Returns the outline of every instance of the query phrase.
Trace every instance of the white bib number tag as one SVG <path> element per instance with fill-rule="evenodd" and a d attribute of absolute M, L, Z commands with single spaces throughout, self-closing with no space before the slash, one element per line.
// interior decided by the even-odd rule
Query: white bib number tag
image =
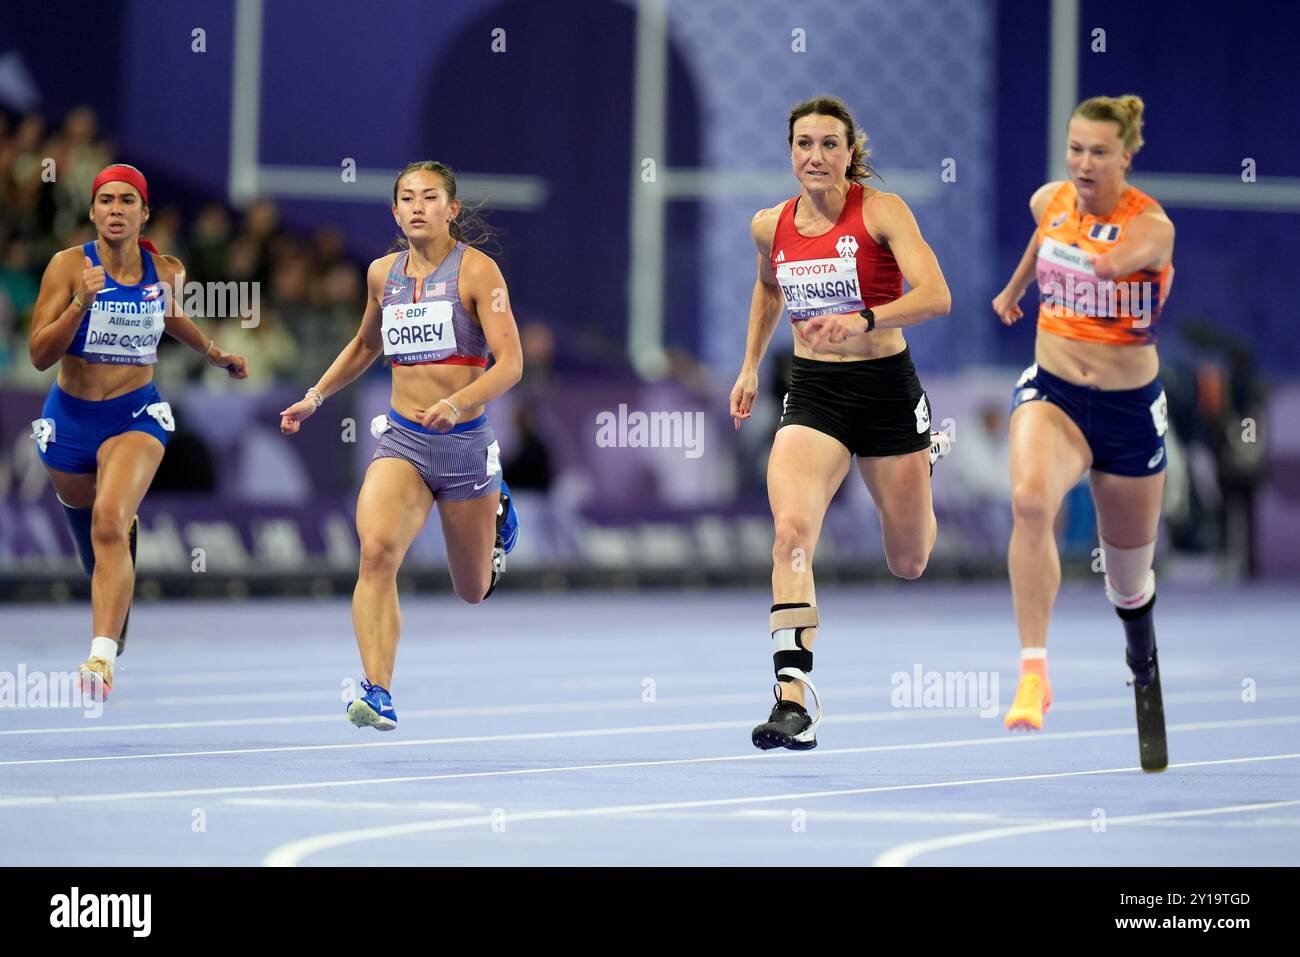
<path fill-rule="evenodd" d="M 152 403 L 145 408 L 145 412 L 153 418 L 166 432 L 173 432 L 175 429 L 175 424 L 171 408 L 169 402 Z"/>
<path fill-rule="evenodd" d="M 107 302 L 97 301 L 92 305 L 84 348 L 87 354 L 99 362 L 129 364 L 150 364 L 156 361 L 156 350 L 165 326 L 163 300 L 139 304 L 144 311 L 128 311 L 137 307 L 135 303 Z"/>
<path fill-rule="evenodd" d="M 400 362 L 416 362 L 437 361 L 456 353 L 457 346 L 454 329 L 452 302 L 446 300 L 383 306 L 381 332 L 385 357 Z"/>
<path fill-rule="evenodd" d="M 822 315 L 860 312 L 864 307 L 859 286 L 856 259 L 836 257 L 828 259 L 788 262 L 777 265 L 775 272 L 790 320 L 800 321 Z"/>
<path fill-rule="evenodd" d="M 1167 400 L 1163 390 L 1158 397 L 1149 407 L 1153 423 L 1157 436 L 1165 436 L 1168 425 Z"/>

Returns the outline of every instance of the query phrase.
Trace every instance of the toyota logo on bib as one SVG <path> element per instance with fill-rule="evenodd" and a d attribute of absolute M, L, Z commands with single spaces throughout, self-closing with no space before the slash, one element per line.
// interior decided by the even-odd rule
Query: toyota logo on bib
<path fill-rule="evenodd" d="M 858 241 L 851 235 L 840 236 L 836 243 L 836 248 L 840 257 L 846 259 L 855 258 L 858 247 Z"/>

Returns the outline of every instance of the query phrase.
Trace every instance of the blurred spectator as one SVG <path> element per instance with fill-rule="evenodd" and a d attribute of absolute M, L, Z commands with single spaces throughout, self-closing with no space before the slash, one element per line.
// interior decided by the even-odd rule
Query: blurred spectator
<path fill-rule="evenodd" d="M 1267 390 L 1250 345 L 1225 326 L 1204 316 L 1182 320 L 1180 352 L 1161 372 L 1166 385 L 1171 430 L 1183 437 L 1188 461 L 1189 501 L 1180 521 L 1170 523 L 1175 546 L 1191 550 L 1219 552 L 1231 577 L 1253 577 L 1256 572 L 1255 494 L 1266 477 L 1267 459 L 1263 432 Z"/>
<path fill-rule="evenodd" d="M 227 261 L 231 236 L 231 218 L 223 206 L 210 202 L 200 210 L 189 238 L 189 258 L 186 263 L 195 280 L 200 282 L 219 281 L 227 279 Z"/>
<path fill-rule="evenodd" d="M 527 405 L 520 405 L 514 411 L 515 440 L 512 444 L 513 454 L 505 461 L 503 472 L 507 477 L 512 489 L 526 489 L 546 492 L 550 490 L 554 476 L 551 456 L 546 443 L 534 426 L 532 415 Z"/>
<path fill-rule="evenodd" d="M 975 421 L 961 423 L 953 433 L 955 467 L 942 470 L 943 497 L 954 502 L 1009 504 L 1011 495 L 1009 460 L 1009 425 L 1005 402 L 988 402 L 979 407 Z"/>
<path fill-rule="evenodd" d="M 521 323 L 519 331 L 524 362 L 522 384 L 528 386 L 543 386 L 550 383 L 554 377 L 555 337 L 547 324 L 537 320 L 527 320 Z"/>

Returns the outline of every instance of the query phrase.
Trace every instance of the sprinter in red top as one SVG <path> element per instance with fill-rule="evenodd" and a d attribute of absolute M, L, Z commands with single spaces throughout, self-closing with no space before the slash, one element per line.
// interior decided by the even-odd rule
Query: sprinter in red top
<path fill-rule="evenodd" d="M 931 503 L 930 476 L 934 460 L 947 450 L 947 436 L 931 433 L 931 411 L 900 330 L 950 311 L 950 294 L 935 257 L 904 200 L 864 184 L 871 175 L 865 137 L 840 99 L 822 96 L 798 104 L 787 117 L 792 169 L 801 189 L 797 196 L 756 214 L 750 228 L 759 255 L 743 366 L 729 399 L 736 427 L 750 415 L 757 392 L 758 367 L 784 309 L 791 319 L 795 352 L 791 381 L 769 460 L 768 489 L 775 525 L 771 627 L 777 699 L 768 721 L 754 728 L 751 741 L 759 748 L 812 749 L 822 710 L 811 680 L 812 646 L 819 622 L 811 565 L 825 511 L 857 455 L 859 471 L 878 509 L 889 568 L 896 576 L 915 580 L 924 570 L 938 531 Z M 812 692 L 817 716 L 806 711 L 803 684 Z"/>
<path fill-rule="evenodd" d="M 1052 527 L 1064 497 L 1086 472 L 1090 479 L 1104 564 L 1106 593 L 1123 622 L 1136 695 L 1141 762 L 1145 770 L 1161 770 L 1168 764 L 1152 613 L 1155 597 L 1153 559 L 1164 485 L 1166 400 L 1158 378 L 1155 330 L 1173 279 L 1174 226 L 1157 202 L 1126 182 L 1134 154 L 1141 148 L 1142 99 L 1128 95 L 1086 99 L 1072 114 L 1067 135 L 1068 180 L 1043 185 L 1029 202 L 1037 226 L 1013 276 L 991 305 L 1004 324 L 1012 324 L 1024 315 L 1017 304 L 1036 277 L 1040 299 L 1035 360 L 1016 383 L 1010 427 L 1014 525 L 1009 552 L 1009 568 L 1022 652 L 1020 685 L 1004 721 L 1009 729 L 1040 729 L 1052 697 L 1045 664 L 1048 623 L 1060 582 L 1060 564 Z"/>

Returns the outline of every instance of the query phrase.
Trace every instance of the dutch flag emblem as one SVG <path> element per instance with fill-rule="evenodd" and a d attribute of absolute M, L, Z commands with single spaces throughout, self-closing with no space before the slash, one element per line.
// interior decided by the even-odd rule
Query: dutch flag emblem
<path fill-rule="evenodd" d="M 1090 239 L 1108 242 L 1113 242 L 1117 240 L 1120 232 L 1120 225 L 1112 224 L 1099 223 L 1092 226 L 1089 233 Z"/>

